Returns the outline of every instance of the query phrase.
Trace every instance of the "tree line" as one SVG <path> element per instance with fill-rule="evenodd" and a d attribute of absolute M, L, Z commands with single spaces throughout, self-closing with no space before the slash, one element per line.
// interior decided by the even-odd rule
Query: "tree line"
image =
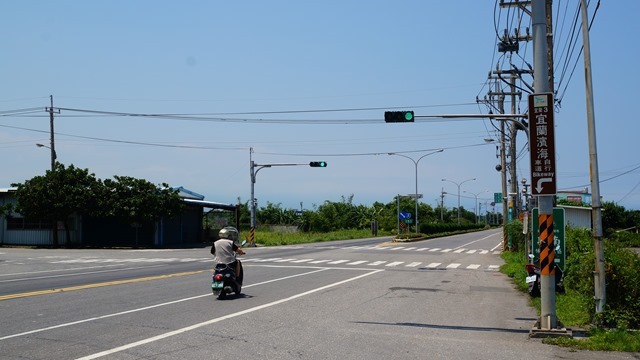
<path fill-rule="evenodd" d="M 53 246 L 58 246 L 59 242 L 57 229 L 59 223 L 63 225 L 68 241 L 69 233 L 68 219 L 74 214 L 98 217 L 111 217 L 121 219 L 131 224 L 157 221 L 164 216 L 171 217 L 180 213 L 183 205 L 177 190 L 171 188 L 165 183 L 156 185 L 146 180 L 125 176 L 116 176 L 112 179 L 100 180 L 87 169 L 82 169 L 56 162 L 53 169 L 40 176 L 36 176 L 22 183 L 11 184 L 16 188 L 17 206 L 6 206 L 0 211 L 10 216 L 13 210 L 25 218 L 37 219 L 48 223 L 52 226 Z"/>

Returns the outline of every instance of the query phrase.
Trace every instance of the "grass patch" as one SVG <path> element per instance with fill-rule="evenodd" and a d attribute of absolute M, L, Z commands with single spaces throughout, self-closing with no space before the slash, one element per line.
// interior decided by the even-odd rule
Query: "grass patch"
<path fill-rule="evenodd" d="M 574 339 L 561 337 L 544 339 L 543 343 L 561 346 L 579 350 L 634 352 L 640 352 L 640 331 L 631 331 L 623 329 L 603 329 L 592 327 L 590 310 L 593 305 L 593 299 L 587 298 L 579 293 L 568 289 L 565 294 L 556 293 L 556 314 L 559 320 L 566 326 L 570 328 L 584 328 L 589 329 L 587 339 Z M 520 291 L 527 292 L 528 288 L 525 282 L 526 272 L 524 267 L 526 260 L 523 252 L 505 252 L 500 256 L 505 260 L 505 264 L 500 268 L 501 272 L 509 276 Z M 530 305 L 536 309 L 540 315 L 540 298 L 530 298 Z"/>
<path fill-rule="evenodd" d="M 544 339 L 542 343 L 552 344 L 579 350 L 604 351 L 635 352 L 640 352 L 640 332 L 636 331 L 628 331 L 623 329 L 607 330 L 595 329 L 589 332 L 589 337 L 585 339 L 555 338 Z"/>
<path fill-rule="evenodd" d="M 345 230 L 322 233 L 308 232 L 294 232 L 290 233 L 280 232 L 276 232 L 265 230 L 256 230 L 254 236 L 256 244 L 267 246 L 290 245 L 339 240 L 358 239 L 374 237 L 371 233 L 371 230 Z M 249 231 L 242 231 L 239 238 L 248 240 L 250 235 Z M 378 232 L 378 236 L 390 236 L 391 233 Z"/>

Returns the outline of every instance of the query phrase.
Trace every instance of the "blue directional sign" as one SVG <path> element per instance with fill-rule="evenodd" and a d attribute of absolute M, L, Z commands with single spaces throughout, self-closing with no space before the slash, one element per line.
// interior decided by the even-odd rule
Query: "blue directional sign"
<path fill-rule="evenodd" d="M 399 213 L 399 218 L 400 220 L 411 219 L 412 215 L 413 214 L 403 211 Z"/>

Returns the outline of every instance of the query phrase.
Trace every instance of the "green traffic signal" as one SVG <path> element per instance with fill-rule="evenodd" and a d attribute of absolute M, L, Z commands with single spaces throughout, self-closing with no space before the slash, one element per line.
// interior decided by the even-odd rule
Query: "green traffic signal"
<path fill-rule="evenodd" d="M 327 162 L 323 161 L 313 161 L 309 163 L 310 168 L 311 167 L 327 167 Z"/>
<path fill-rule="evenodd" d="M 414 112 L 412 111 L 389 111 L 385 112 L 385 122 L 389 123 L 402 122 L 414 122 Z"/>

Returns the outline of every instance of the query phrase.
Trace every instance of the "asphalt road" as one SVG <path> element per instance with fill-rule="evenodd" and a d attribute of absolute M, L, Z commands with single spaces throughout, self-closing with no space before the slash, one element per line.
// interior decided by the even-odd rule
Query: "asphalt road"
<path fill-rule="evenodd" d="M 535 310 L 527 306 L 527 296 L 516 291 L 508 278 L 500 273 L 500 231 L 493 230 L 410 243 L 396 244 L 380 238 L 264 248 L 248 248 L 244 257 L 245 281 L 241 298 L 220 301 L 215 299 L 210 291 L 212 259 L 208 248 L 168 250 L 88 250 L 0 248 L 0 359 L 199 359 L 222 358 L 267 359 L 537 359 L 546 358 L 579 359 L 634 359 L 634 354 L 571 351 L 544 344 L 527 336 L 536 319 Z"/>

